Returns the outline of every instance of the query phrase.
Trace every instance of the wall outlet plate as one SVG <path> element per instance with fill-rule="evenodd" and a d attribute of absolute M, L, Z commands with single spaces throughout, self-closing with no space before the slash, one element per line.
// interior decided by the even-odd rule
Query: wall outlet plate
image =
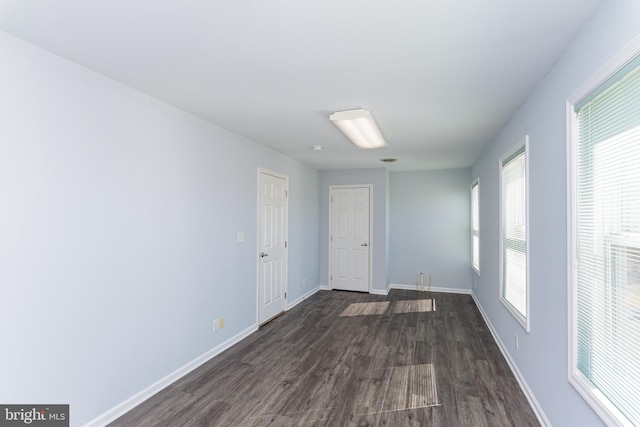
<path fill-rule="evenodd" d="M 223 328 L 224 328 L 224 317 L 220 317 L 222 318 L 215 319 L 213 322 L 213 332 L 216 332 Z"/>

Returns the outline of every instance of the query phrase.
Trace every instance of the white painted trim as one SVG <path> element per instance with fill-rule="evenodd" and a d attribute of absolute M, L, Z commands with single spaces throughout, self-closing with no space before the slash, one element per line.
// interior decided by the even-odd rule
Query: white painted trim
<path fill-rule="evenodd" d="M 614 57 L 592 76 L 580 86 L 567 98 L 566 107 L 566 134 L 567 172 L 567 274 L 568 320 L 568 379 L 570 383 L 602 420 L 609 425 L 631 425 L 626 418 L 577 368 L 577 267 L 576 240 L 577 232 L 576 228 L 577 200 L 576 178 L 577 168 L 577 116 L 574 109 L 576 105 L 640 54 L 640 34 Z"/>
<path fill-rule="evenodd" d="M 388 295 L 389 291 L 389 289 L 384 290 L 372 289 L 370 292 L 370 294 L 375 295 L 380 295 L 384 296 Z"/>
<path fill-rule="evenodd" d="M 107 425 L 142 403 L 157 393 L 186 375 L 258 330 L 258 324 L 256 323 L 191 361 L 149 386 L 117 405 L 85 424 L 84 427 L 99 427 Z"/>
<path fill-rule="evenodd" d="M 290 302 L 287 306 L 286 309 L 287 311 L 293 308 L 302 302 L 321 290 L 321 286 L 317 286 L 295 300 Z"/>
<path fill-rule="evenodd" d="M 332 290 L 330 286 L 328 285 L 320 285 L 320 290 Z"/>
<path fill-rule="evenodd" d="M 458 294 L 472 294 L 471 289 L 442 287 L 431 286 L 431 292 L 445 293 Z M 399 284 L 393 284 L 393 282 L 390 286 L 391 289 L 408 290 L 412 290 L 417 292 L 421 291 L 417 290 L 415 285 Z M 423 292 L 427 292 L 426 290 Z"/>
<path fill-rule="evenodd" d="M 577 296 L 576 287 L 577 279 L 576 226 L 574 219 L 576 210 L 577 196 L 574 177 L 577 170 L 575 147 L 574 146 L 576 136 L 575 131 L 577 124 L 577 117 L 572 103 L 567 100 L 566 107 L 566 114 L 567 122 L 566 126 L 567 140 L 566 144 L 567 156 L 567 273 L 567 285 L 568 347 L 568 378 L 570 383 L 579 390 L 573 382 L 573 378 L 577 375 L 578 371 L 574 363 L 577 359 Z M 589 403 L 590 397 L 582 395 Z M 590 403 L 591 407 L 596 407 Z"/>
<path fill-rule="evenodd" d="M 529 187 L 530 177 L 529 156 L 529 135 L 526 135 L 504 154 L 499 158 L 499 185 L 498 189 L 499 203 L 499 290 L 499 300 L 507 310 L 528 333 L 530 333 L 530 320 L 531 316 L 530 301 L 530 237 L 531 239 L 529 223 L 530 216 Z M 525 211 L 526 245 L 525 249 L 526 269 L 526 316 L 523 316 L 503 295 L 504 284 L 503 279 L 503 210 L 502 189 L 503 185 L 503 171 L 504 161 L 524 147 L 525 157 Z"/>
<path fill-rule="evenodd" d="M 261 190 L 260 186 L 261 176 L 263 174 L 270 175 L 285 180 L 286 188 L 286 219 L 285 240 L 287 243 L 285 250 L 285 261 L 287 266 L 284 279 L 285 281 L 285 311 L 287 310 L 288 300 L 287 301 L 288 291 L 288 284 L 289 262 L 288 251 L 289 211 L 289 198 L 288 194 L 289 190 L 289 179 L 288 175 L 277 172 L 260 167 L 258 167 L 257 182 L 257 220 L 256 259 L 256 322 L 260 324 L 259 304 L 260 296 L 260 258 L 258 255 L 260 252 L 260 223 L 261 207 L 260 203 L 261 199 Z"/>
<path fill-rule="evenodd" d="M 529 387 L 521 372 L 519 370 L 516 363 L 511 357 L 492 324 L 476 297 L 474 293 L 470 293 L 476 306 L 481 314 L 491 333 L 520 386 L 525 396 L 529 402 L 538 420 L 543 427 L 551 427 L 551 423 L 544 412 L 541 405 L 537 400 L 533 392 Z"/>
<path fill-rule="evenodd" d="M 590 380 L 579 371 L 577 369 L 573 369 L 576 373 L 572 376 L 570 371 L 569 381 L 578 392 L 608 426 L 635 427 L 601 391 L 592 384 Z"/>
<path fill-rule="evenodd" d="M 574 91 L 567 99 L 572 105 L 576 105 L 593 91 L 617 72 L 633 60 L 640 52 L 640 35 L 638 35 L 624 48 L 613 58 L 598 71 Z"/>
<path fill-rule="evenodd" d="M 480 241 L 480 202 L 480 178 L 479 176 L 472 180 L 469 189 L 470 205 L 470 224 L 474 223 L 473 222 L 473 206 L 471 203 L 471 193 L 474 186 L 477 186 L 478 190 L 478 198 L 477 202 L 478 206 L 478 236 Z M 471 267 L 474 272 L 480 277 L 480 250 L 478 246 L 478 266 L 476 267 L 473 263 L 473 230 L 470 226 L 470 249 Z"/>
<path fill-rule="evenodd" d="M 373 196 L 373 184 L 368 184 L 350 185 L 329 185 L 329 235 L 327 235 L 329 252 L 328 257 L 328 273 L 329 287 L 331 290 L 332 262 L 332 243 L 331 239 L 332 227 L 332 189 L 344 189 L 369 188 L 369 260 L 369 266 L 368 289 L 369 293 L 372 293 L 373 270 Z"/>

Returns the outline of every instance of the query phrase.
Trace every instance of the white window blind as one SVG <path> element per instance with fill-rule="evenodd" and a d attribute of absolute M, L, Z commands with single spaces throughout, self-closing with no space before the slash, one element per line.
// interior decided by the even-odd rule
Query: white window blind
<path fill-rule="evenodd" d="M 479 181 L 475 180 L 471 186 L 471 243 L 472 263 L 472 267 L 479 273 L 480 269 L 479 250 Z"/>
<path fill-rule="evenodd" d="M 577 139 L 575 189 L 575 259 L 576 353 L 575 367 L 609 404 L 611 404 L 633 424 L 640 425 L 640 60 L 637 59 L 599 88 L 590 96 L 577 105 Z"/>
<path fill-rule="evenodd" d="M 501 160 L 501 299 L 518 320 L 528 329 L 527 252 L 527 197 L 526 174 L 526 142 L 521 147 Z"/>

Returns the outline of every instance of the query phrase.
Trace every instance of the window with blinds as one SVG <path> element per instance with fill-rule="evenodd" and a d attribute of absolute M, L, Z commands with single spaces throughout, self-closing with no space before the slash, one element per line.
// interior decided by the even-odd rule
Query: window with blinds
<path fill-rule="evenodd" d="M 573 144 L 574 170 L 573 182 L 574 206 L 572 217 L 574 233 L 572 295 L 575 314 L 573 329 L 574 342 L 573 357 L 575 378 L 608 415 L 618 422 L 640 425 L 640 57 L 639 56 L 575 105 L 575 134 Z"/>
<path fill-rule="evenodd" d="M 500 226 L 500 246 L 501 300 L 521 324 L 529 331 L 528 301 L 527 236 L 527 160 L 526 156 L 528 139 L 526 136 L 514 149 L 500 160 L 500 201 L 501 205 Z"/>
<path fill-rule="evenodd" d="M 471 201 L 471 251 L 472 267 L 479 275 L 480 269 L 479 244 L 479 179 L 475 179 L 471 185 L 470 195 Z"/>

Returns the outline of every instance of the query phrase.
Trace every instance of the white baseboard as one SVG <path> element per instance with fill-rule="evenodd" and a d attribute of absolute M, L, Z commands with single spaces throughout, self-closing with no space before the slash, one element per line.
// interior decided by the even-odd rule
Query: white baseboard
<path fill-rule="evenodd" d="M 134 408 L 160 391 L 224 351 L 242 340 L 254 332 L 258 330 L 258 324 L 254 324 L 198 357 L 139 392 L 84 425 L 84 427 L 101 427 L 107 425 Z"/>
<path fill-rule="evenodd" d="M 292 302 L 288 303 L 286 309 L 287 311 L 291 309 L 302 302 L 316 293 L 321 290 L 321 286 L 317 286 Z"/>
<path fill-rule="evenodd" d="M 449 293 L 458 294 L 467 294 L 471 295 L 472 293 L 471 289 L 455 288 L 443 287 L 431 286 L 430 290 L 433 292 Z M 418 291 L 415 285 L 395 284 L 390 284 L 391 289 L 410 290 Z M 425 286 L 425 291 L 427 289 Z"/>
<path fill-rule="evenodd" d="M 551 427 L 551 424 L 534 394 L 528 385 L 522 374 L 519 370 L 515 362 L 506 349 L 506 347 L 499 337 L 497 333 L 476 297 L 475 294 L 471 293 L 476 306 L 480 312 L 491 333 L 512 371 L 522 390 L 533 409 L 540 424 L 545 427 Z"/>
<path fill-rule="evenodd" d="M 372 289 L 368 292 L 371 294 L 378 295 L 382 295 L 386 296 L 388 294 L 389 290 L 388 288 L 385 292 L 385 290 Z M 326 285 L 320 285 L 319 288 L 319 290 L 332 290 L 332 288 L 330 286 Z"/>

